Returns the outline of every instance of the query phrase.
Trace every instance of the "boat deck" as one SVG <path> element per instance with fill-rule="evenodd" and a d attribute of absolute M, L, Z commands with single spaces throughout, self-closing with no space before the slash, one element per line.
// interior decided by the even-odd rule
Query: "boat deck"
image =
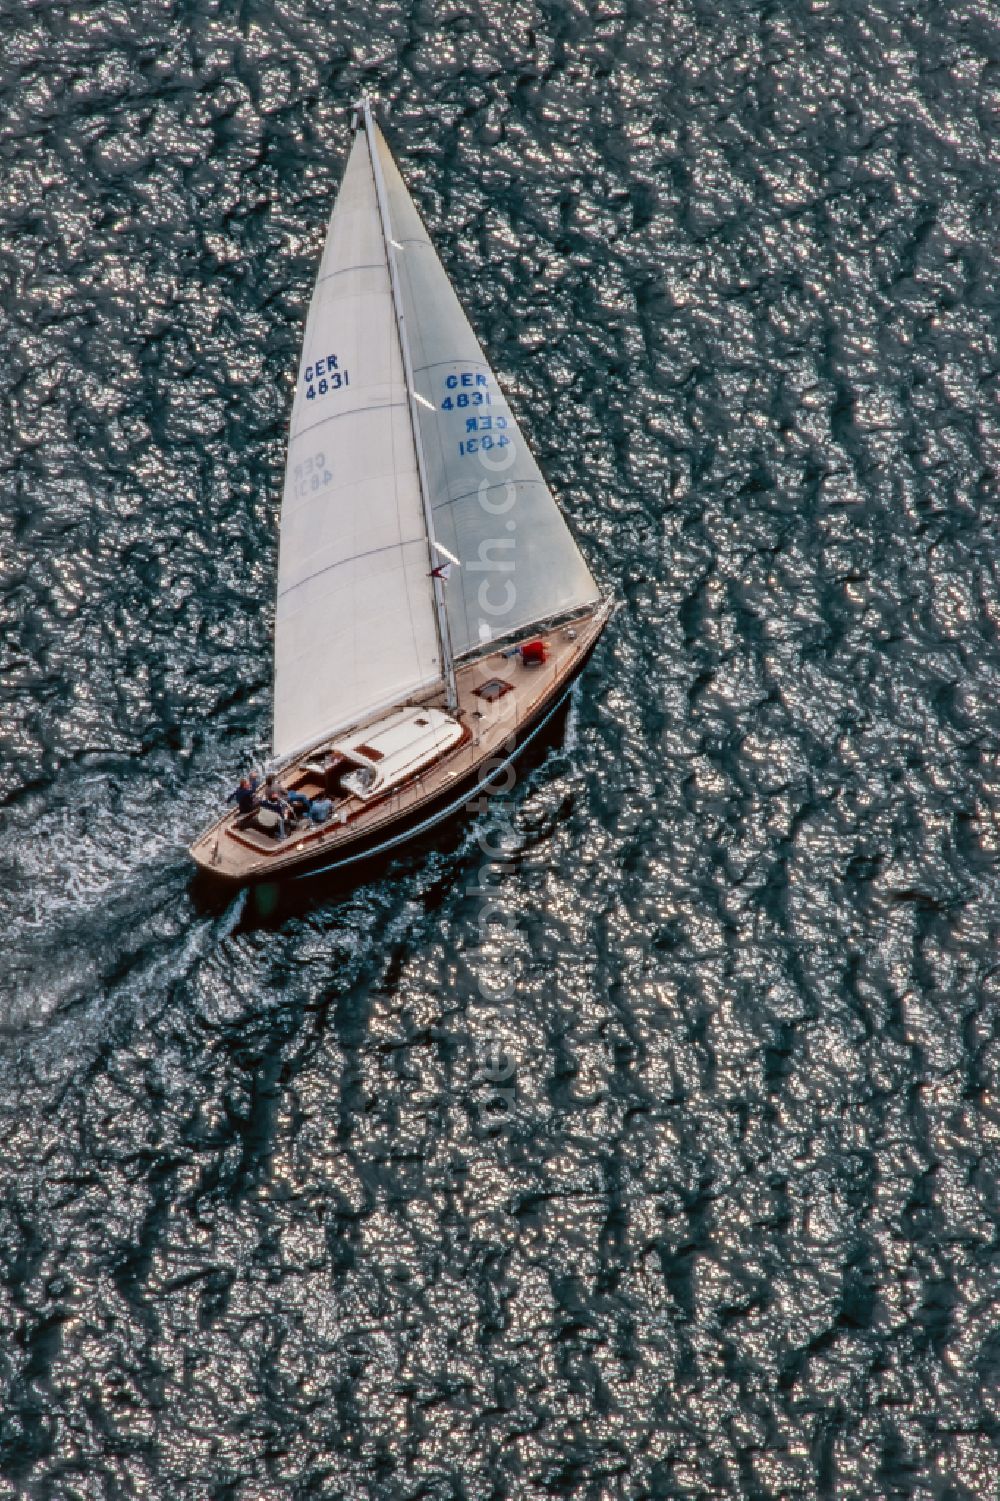
<path fill-rule="evenodd" d="M 463 728 L 462 740 L 430 764 L 378 797 L 363 798 L 352 792 L 334 796 L 332 814 L 322 825 L 300 820 L 281 839 L 257 827 L 256 815 L 229 811 L 210 826 L 190 848 L 196 864 L 222 880 L 238 883 L 279 878 L 328 855 L 332 864 L 359 849 L 393 837 L 394 826 L 419 822 L 421 810 L 446 801 L 446 793 L 480 779 L 509 757 L 529 726 L 539 720 L 580 670 L 607 621 L 611 603 L 605 602 L 551 630 L 526 633 L 522 639 L 455 669 L 459 703 L 455 717 Z M 315 799 L 330 794 L 322 762 L 331 745 L 346 738 L 341 733 L 282 769 L 281 785 Z M 520 646 L 535 639 L 545 643 L 545 661 L 531 666 L 522 660 Z M 444 707 L 443 689 L 407 702 L 428 707 Z"/>

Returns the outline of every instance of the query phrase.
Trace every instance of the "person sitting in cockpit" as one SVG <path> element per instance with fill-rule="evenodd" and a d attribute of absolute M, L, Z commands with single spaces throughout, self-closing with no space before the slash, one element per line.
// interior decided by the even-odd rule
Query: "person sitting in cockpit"
<path fill-rule="evenodd" d="M 283 840 L 287 833 L 286 821 L 291 815 L 291 809 L 288 799 L 288 795 L 280 785 L 273 774 L 267 774 L 259 807 L 277 816 L 278 822 L 277 826 L 278 830 L 277 837 Z"/>

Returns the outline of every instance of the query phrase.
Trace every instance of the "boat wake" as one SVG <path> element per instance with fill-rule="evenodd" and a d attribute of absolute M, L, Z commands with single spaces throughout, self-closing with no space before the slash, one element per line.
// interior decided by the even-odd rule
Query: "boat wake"
<path fill-rule="evenodd" d="M 162 784 L 135 781 L 123 798 L 120 775 L 90 773 L 69 784 L 30 801 L 10 814 L 0 840 L 0 869 L 3 873 L 10 930 L 19 936 L 0 956 L 0 1028 L 15 1031 L 42 1025 L 56 1013 L 117 989 L 136 967 L 145 968 L 154 954 L 175 944 L 180 926 L 187 924 L 188 870 L 183 848 L 191 808 L 180 801 L 165 798 Z M 217 942 L 240 921 L 241 901 L 193 931 L 199 941 Z M 109 948 L 108 932 L 117 935 Z"/>
<path fill-rule="evenodd" d="M 581 690 L 581 685 L 579 679 L 573 684 L 569 697 L 569 703 L 563 740 L 563 749 L 568 754 L 574 752 L 579 742 L 579 729 Z"/>

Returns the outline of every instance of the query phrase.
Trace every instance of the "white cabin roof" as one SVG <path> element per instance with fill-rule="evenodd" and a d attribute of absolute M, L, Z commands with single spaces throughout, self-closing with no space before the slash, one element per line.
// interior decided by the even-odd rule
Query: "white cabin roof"
<path fill-rule="evenodd" d="M 351 789 L 366 798 L 373 796 L 420 770 L 459 742 L 463 733 L 461 725 L 439 708 L 407 707 L 395 711 L 380 720 L 335 741 L 331 748 L 360 767 L 369 768 L 375 775 L 366 787 L 351 777 Z"/>

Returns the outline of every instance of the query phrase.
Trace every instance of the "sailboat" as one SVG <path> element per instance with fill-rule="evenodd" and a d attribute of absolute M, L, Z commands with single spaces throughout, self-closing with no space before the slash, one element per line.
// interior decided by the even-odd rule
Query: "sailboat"
<path fill-rule="evenodd" d="M 196 865 L 222 882 L 243 885 L 333 870 L 386 853 L 456 813 L 485 789 L 510 784 L 512 761 L 557 710 L 594 648 L 611 610 L 558 509 L 446 274 L 365 97 L 355 110 L 351 149 L 333 210 L 306 324 L 290 422 L 281 517 L 275 629 L 272 773 L 295 810 L 228 807 L 189 848 Z"/>

